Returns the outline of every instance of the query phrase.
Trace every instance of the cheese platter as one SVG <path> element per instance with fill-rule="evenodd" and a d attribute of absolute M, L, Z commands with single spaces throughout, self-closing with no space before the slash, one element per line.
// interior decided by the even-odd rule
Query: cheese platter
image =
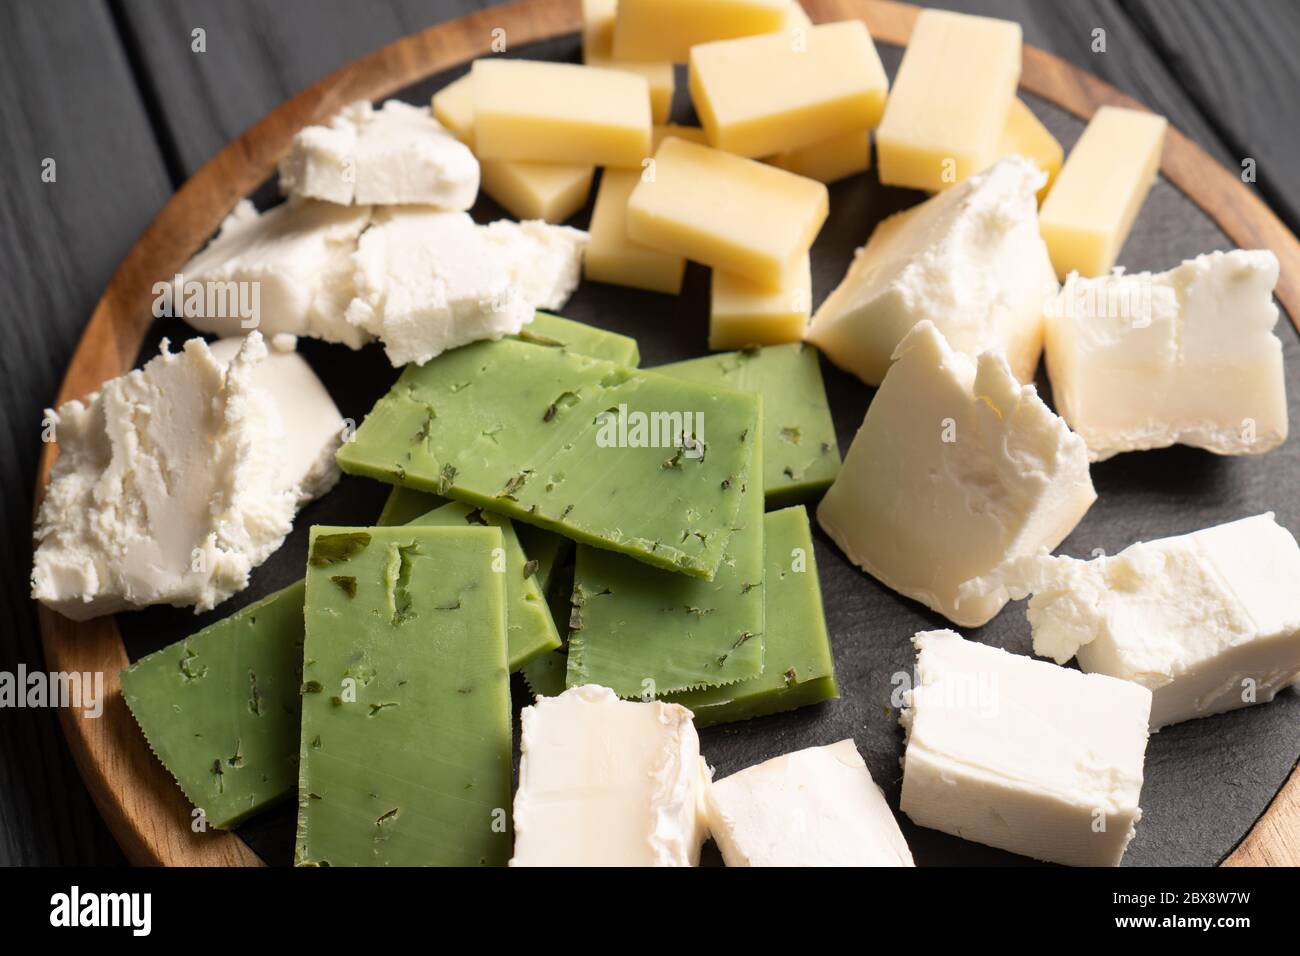
<path fill-rule="evenodd" d="M 432 342 L 406 335 L 411 318 L 395 311 L 392 277 L 382 273 L 373 280 L 385 294 L 362 296 L 364 314 L 340 333 L 360 328 L 383 342 L 355 352 L 343 344 L 302 339 L 297 348 L 337 406 L 337 421 L 357 431 L 339 457 L 345 475 L 336 487 L 304 506 L 282 546 L 252 569 L 247 587 L 230 596 L 218 591 L 188 600 L 204 609 L 197 617 L 190 607 L 155 606 L 75 622 L 44 603 L 39 613 L 50 668 L 69 671 L 104 671 L 108 694 L 105 713 L 99 720 L 61 711 L 61 719 L 84 777 L 116 835 L 134 861 L 167 864 L 287 864 L 295 860 L 295 821 L 330 816 L 303 810 L 304 794 L 246 818 L 232 810 L 211 828 L 195 826 L 194 808 L 157 757 L 168 760 L 159 740 L 144 740 L 136 721 L 146 727 L 140 704 L 143 692 L 132 684 L 143 683 L 129 668 L 254 604 L 295 588 L 306 566 L 310 594 L 318 546 L 308 538 L 311 528 L 330 528 L 330 536 L 355 542 L 358 530 L 387 523 L 380 517 L 392 482 L 422 494 L 447 494 L 486 512 L 507 514 L 519 529 L 534 525 L 578 541 L 573 571 L 578 585 L 554 616 L 567 632 L 577 620 L 582 625 L 569 633 L 568 685 L 609 685 L 624 699 L 621 703 L 589 693 L 582 706 L 642 706 L 636 679 L 648 670 L 671 685 L 654 688 L 647 698 L 668 701 L 647 706 L 671 708 L 677 698 L 695 713 L 699 726 L 698 752 L 719 781 L 793 752 L 828 747 L 852 739 L 871 780 L 882 790 L 917 865 L 1029 863 L 1032 856 L 1061 862 L 1117 862 L 1121 854 L 1126 865 L 1213 865 L 1300 862 L 1300 784 L 1293 778 L 1300 753 L 1300 696 L 1295 689 L 1264 685 L 1261 701 L 1270 703 L 1183 721 L 1182 716 L 1154 723 L 1137 787 L 1141 791 L 1141 823 L 1134 812 L 1120 811 L 1105 820 L 1122 829 L 1117 851 L 1109 843 L 1100 857 L 1036 850 L 1009 838 L 960 839 L 950 834 L 953 826 L 971 832 L 971 824 L 954 823 L 932 807 L 918 758 L 909 795 L 903 759 L 923 745 L 940 755 L 943 745 L 968 747 L 965 760 L 977 749 L 937 731 L 933 713 L 906 692 L 927 684 L 921 672 L 931 669 L 937 675 L 950 659 L 939 652 L 948 646 L 934 634 L 956 626 L 962 637 L 1016 655 L 1056 656 L 1040 649 L 1050 638 L 1031 613 L 1049 588 L 1038 577 L 1034 584 L 978 577 L 993 566 L 960 564 L 965 553 L 978 549 L 973 538 L 988 533 L 988 525 L 947 520 L 929 531 L 916 531 L 916 523 L 926 521 L 925 508 L 907 505 L 906 491 L 922 472 L 906 478 L 892 493 L 901 502 L 892 508 L 898 527 L 863 529 L 855 499 L 841 503 L 857 487 L 879 485 L 870 461 L 853 452 L 858 431 L 891 435 L 898 458 L 922 467 L 925 453 L 907 444 L 929 426 L 929 420 L 897 420 L 885 417 L 915 414 L 932 394 L 934 374 L 921 365 L 929 355 L 940 369 L 953 369 L 954 396 L 963 388 L 964 376 L 984 384 L 969 413 L 956 413 L 955 426 L 964 437 L 968 427 L 992 448 L 1018 440 L 989 426 L 984 409 L 991 407 L 1000 421 L 1023 424 L 1022 432 L 1050 444 L 1043 480 L 994 494 L 989 509 L 1001 515 L 1005 496 L 1026 500 L 1024 514 L 1014 519 L 1040 531 L 1022 553 L 1027 560 L 1043 547 L 1080 560 L 1077 565 L 1112 556 L 1148 560 L 1124 550 L 1141 541 L 1155 543 L 1271 512 L 1279 529 L 1300 530 L 1300 512 L 1292 494 L 1300 453 L 1285 439 L 1285 420 L 1300 411 L 1300 343 L 1294 317 L 1300 313 L 1300 246 L 1246 185 L 1217 165 L 1173 128 L 1146 149 L 1152 165 L 1159 159 L 1156 182 L 1136 202 L 1123 247 L 1110 251 L 1130 275 L 1155 274 L 1156 297 L 1162 301 L 1190 282 L 1214 283 L 1219 272 L 1252 275 L 1269 267 L 1245 260 L 1197 260 L 1213 250 L 1267 249 L 1277 258 L 1275 295 L 1283 311 L 1274 330 L 1281 346 L 1277 390 L 1284 390 L 1280 435 L 1265 413 L 1231 407 L 1224 414 L 1259 426 L 1268 453 L 1229 456 L 1233 451 L 1205 435 L 1178 434 L 1168 442 L 1146 439 L 1143 451 L 1112 456 L 1114 449 L 1102 438 L 1089 438 L 1087 449 L 1075 433 L 1090 433 L 1083 392 L 1072 388 L 1069 414 L 1052 398 L 1067 376 L 1063 358 L 1039 367 L 1035 350 L 1018 377 L 1033 380 L 1046 405 L 1020 390 L 1006 363 L 979 363 L 979 369 L 948 350 L 943 335 L 914 317 L 900 335 L 860 355 L 845 342 L 860 343 L 862 332 L 844 331 L 863 312 L 861 307 L 820 310 L 857 264 L 855 253 L 883 223 L 905 234 L 909 212 L 926 198 L 918 189 L 882 185 L 880 178 L 907 181 L 891 138 L 899 135 L 896 122 L 878 128 L 870 168 L 834 179 L 824 191 L 802 186 L 788 191 L 762 214 L 796 219 L 804 232 L 782 232 L 780 247 L 755 241 L 745 256 L 734 253 L 755 229 L 739 214 L 731 235 L 704 244 L 693 225 L 692 241 L 677 239 L 700 201 L 682 204 L 638 194 L 643 182 L 623 184 L 629 232 L 647 242 L 683 250 L 676 263 L 667 263 L 669 286 L 675 274 L 681 292 L 675 296 L 592 280 L 590 258 L 587 276 L 565 300 L 533 302 L 569 319 L 635 342 L 635 363 L 628 352 L 618 357 L 590 355 L 575 343 L 543 358 L 533 358 L 568 333 L 543 326 L 521 342 L 506 340 L 490 353 L 455 339 Z M 392 435 L 420 434 L 433 463 L 448 460 L 457 444 L 472 443 L 464 424 L 478 427 L 477 415 L 491 405 L 494 421 L 510 422 L 519 395 L 532 396 L 534 375 L 539 389 L 576 381 L 596 383 L 584 387 L 618 391 L 634 414 L 640 401 L 647 410 L 655 405 L 656 386 L 663 395 L 695 395 L 711 404 L 707 420 L 719 429 L 762 437 L 761 454 L 766 457 L 802 442 L 808 426 L 771 418 L 787 414 L 784 392 L 774 408 L 765 400 L 761 411 L 728 393 L 710 390 L 722 371 L 684 368 L 703 359 L 712 349 L 745 346 L 747 333 L 724 345 L 720 324 L 710 328 L 710 303 L 745 298 L 741 277 L 729 292 L 719 290 L 720 267 L 711 274 L 701 263 L 714 258 L 719 241 L 730 250 L 720 264 L 748 273 L 744 281 L 773 275 L 771 264 L 796 252 L 803 241 L 809 312 L 818 312 L 807 338 L 824 352 L 816 366 L 824 384 L 830 432 L 816 444 L 836 459 L 846 455 L 840 492 L 826 491 L 835 469 L 804 481 L 803 458 L 792 459 L 778 474 L 766 470 L 767 518 L 762 522 L 770 542 L 785 511 L 776 506 L 806 502 L 810 517 L 815 571 L 832 660 L 819 691 L 793 705 L 800 708 L 745 720 L 704 718 L 717 713 L 717 695 L 698 687 L 706 667 L 733 668 L 736 675 L 713 681 L 713 690 L 725 689 L 733 680 L 755 680 L 764 675 L 759 642 L 740 641 L 694 660 L 673 657 L 671 666 L 658 664 L 673 651 L 669 646 L 640 647 L 636 653 L 620 649 L 618 628 L 602 623 L 600 608 L 589 595 L 646 588 L 647 575 L 667 575 L 686 594 L 703 587 L 689 579 L 726 580 L 721 565 L 744 567 L 744 542 L 733 539 L 713 546 L 706 540 L 758 500 L 727 484 L 753 458 L 745 441 L 731 445 L 709 435 L 708 480 L 728 493 L 710 525 L 708 514 L 699 518 L 699 546 L 664 535 L 659 499 L 670 500 L 681 458 L 664 460 L 655 482 L 645 479 L 639 506 L 620 513 L 599 509 L 555 513 L 540 521 L 549 501 L 532 475 L 549 474 L 551 484 L 584 483 L 576 501 L 591 501 L 602 476 L 584 475 L 576 457 L 549 453 L 545 468 L 503 451 L 500 468 L 422 471 L 421 458 L 391 458 Z M 575 64 L 583 60 L 582 5 L 561 0 L 514 4 L 440 26 L 398 42 L 333 75 L 283 105 L 221 153 L 178 192 L 121 267 L 99 305 L 71 366 L 59 402 L 80 398 L 157 355 L 163 338 L 180 343 L 194 333 L 179 317 L 154 320 L 148 296 L 159 278 L 175 275 L 211 238 L 238 203 L 251 196 L 263 217 L 277 204 L 275 166 L 302 145 L 295 137 L 304 127 L 339 130 L 332 120 L 359 100 L 377 104 L 390 98 L 421 108 L 432 101 L 433 114 L 455 133 L 454 119 L 440 113 L 438 95 L 472 74 L 474 62 L 508 63 L 512 58 L 541 64 Z M 1020 103 L 1069 156 L 1087 125 L 1103 107 L 1130 109 L 1138 105 L 1090 76 L 1030 46 L 1016 47 Z M 683 182 L 696 182 L 716 174 L 725 182 L 752 176 L 756 197 L 782 190 L 784 171 L 804 167 L 794 152 L 783 153 L 771 164 L 758 164 L 727 152 L 724 159 L 712 155 L 723 151 L 688 141 L 689 134 L 664 136 L 652 156 L 669 186 L 677 169 L 688 170 Z M 879 56 L 882 74 L 897 93 L 904 49 L 918 20 L 918 7 L 869 0 L 809 0 L 804 6 L 813 23 L 864 23 Z M 520 795 L 515 797 L 515 816 L 527 805 L 525 785 L 538 771 L 529 772 L 528 753 L 540 762 L 549 738 L 539 716 L 524 715 L 524 753 L 520 753 L 520 712 L 549 677 L 527 668 L 508 687 L 514 729 L 513 759 Z M 482 161 L 483 191 L 468 211 L 476 224 L 500 223 L 515 217 L 505 204 L 518 205 L 518 163 L 507 154 L 514 145 L 477 145 L 497 153 Z M 706 94 L 680 65 L 667 120 L 691 129 L 704 121 L 726 134 L 727 89 L 709 90 L 707 113 L 699 107 Z M 945 196 L 960 197 L 968 204 L 979 202 L 980 190 L 1027 190 L 1029 195 L 1048 184 L 1034 179 L 1033 167 L 981 178 L 973 167 L 959 178 L 965 180 L 924 205 L 943 223 L 959 214 L 939 208 Z M 332 568 L 319 574 L 316 601 L 363 595 L 367 572 L 360 551 L 322 560 Z M 618 178 L 602 170 L 594 190 L 582 172 L 573 175 L 583 201 L 564 225 L 597 235 L 602 182 Z M 453 426 L 432 425 L 433 413 L 421 417 L 421 402 L 463 389 L 472 400 L 455 411 Z M 538 422 L 562 424 L 570 408 L 583 408 L 583 388 L 566 388 L 542 403 Z M 1069 699 L 1080 673 L 1033 660 L 1035 666 L 1015 681 L 1063 680 L 1060 699 Z M 949 545 L 955 553 L 951 595 L 932 593 L 949 586 L 929 579 L 924 587 L 908 577 L 933 578 L 931 566 L 949 566 L 939 549 Z M 498 240 L 481 237 L 466 220 L 449 225 L 444 259 L 459 245 Z M 730 148 L 765 155 L 773 145 L 741 122 Z M 1101 675 L 1116 673 L 1094 655 L 1084 656 L 1089 683 L 1108 681 L 1124 691 L 1134 684 Z M 482 127 L 503 142 L 509 140 L 511 98 L 499 103 L 499 116 Z M 398 548 L 437 548 L 438 534 L 412 531 Z M 490 602 L 505 608 L 512 659 L 516 649 L 511 596 L 503 592 Z M 1064 198 L 1038 215 L 1046 237 L 1049 218 L 1069 220 L 1071 213 Z M 1200 270 L 1192 280 L 1158 275 L 1192 259 Z M 308 191 L 310 156 L 287 168 L 298 171 L 288 178 Z M 715 839 L 729 863 L 741 851 L 734 833 Z M 738 601 L 726 608 L 728 626 L 757 612 Z M 908 545 L 872 549 L 880 539 L 918 542 L 918 558 L 903 555 Z M 1115 726 L 1116 747 L 1130 756 L 1133 729 Z M 298 862 L 310 862 L 318 845 L 298 834 Z M 1042 699 L 1007 697 L 1025 708 L 1031 722 L 1048 718 L 1032 711 Z M 312 698 L 306 709 L 324 727 L 332 712 Z M 505 860 L 499 848 L 466 850 L 475 860 Z M 42 461 L 40 487 L 44 492 L 54 463 L 52 446 Z M 1241 616 L 1256 621 L 1267 614 L 1243 597 Z M 376 225 L 369 225 L 359 245 L 385 241 Z M 1070 247 L 1070 269 L 1079 267 L 1089 250 Z M 693 597 L 681 600 L 684 621 L 706 616 L 692 611 Z M 387 816 L 393 808 L 378 808 L 376 828 L 386 827 L 397 817 Z M 908 375 L 928 383 L 918 394 L 905 391 Z M 1022 279 L 1029 267 L 1027 253 L 1012 253 Z M 1028 622 L 1024 605 L 1007 601 L 1034 593 Z M 814 611 L 790 625 L 800 631 L 819 616 Z M 528 532 L 520 530 L 520 544 L 533 567 Z M 507 540 L 482 532 L 476 548 Z M 978 582 L 982 604 L 960 588 Z M 356 574 L 343 576 L 332 563 L 357 565 Z M 516 844 L 516 855 L 534 856 L 535 845 Z M 501 51 L 494 29 L 504 29 L 509 44 Z M 529 751 L 527 721 L 534 720 L 534 751 Z M 999 386 L 1008 396 L 1004 407 L 991 397 Z M 550 708 L 557 721 L 582 719 Z M 1056 492 L 1073 482 L 1076 487 L 1063 501 Z M 268 340 L 291 329 L 264 328 Z M 485 399 L 473 390 L 496 381 Z M 827 765 L 808 756 L 809 773 Z M 998 673 L 1002 663 L 971 664 Z M 530 455 L 548 447 L 542 439 L 529 447 Z M 612 154 L 594 165 L 623 164 Z M 830 43 L 860 43 L 859 33 Z M 227 367 L 239 366 L 240 355 L 226 355 Z M 356 199 L 360 203 L 364 176 L 356 178 Z M 899 716 L 918 746 L 907 744 Z M 1106 796 L 1121 805 L 1129 798 L 1117 792 Z M 534 152 L 549 148 L 537 142 L 520 148 Z M 701 69 L 699 83 L 719 86 Z M 239 746 L 226 760 L 248 758 Z M 529 827 L 549 825 L 528 813 Z M 1131 373 L 1148 377 L 1159 373 L 1154 367 Z M 716 862 L 719 852 L 706 848 L 704 858 Z M 183 654 L 179 665 L 193 671 L 193 662 Z M 286 187 L 286 166 L 280 166 L 279 186 Z M 967 258 L 986 246 L 972 241 Z M 1018 449 L 1023 465 L 1035 451 Z M 798 668 L 784 684 L 801 683 Z M 1039 269 L 1052 274 L 1056 256 Z M 1065 415 L 1073 433 L 1048 408 Z M 552 83 L 549 72 L 530 82 Z M 438 447 L 437 429 L 450 428 Z M 544 156 L 560 164 L 573 156 Z M 1070 243 L 1047 243 L 1054 253 Z M 825 210 L 817 211 L 818 196 L 825 195 Z M 824 492 L 827 504 L 821 513 L 816 507 Z M 304 673 L 303 688 L 318 682 Z M 399 218 L 378 225 L 397 229 Z M 765 612 L 769 631 L 777 615 Z M 1145 741 L 1145 717 L 1136 722 Z M 737 624 L 743 635 L 758 629 Z M 897 373 L 883 384 L 884 369 Z M 657 583 L 650 588 L 651 596 L 663 593 Z M 355 120 L 357 130 L 374 119 Z M 451 856 L 452 862 L 467 862 L 468 856 Z M 375 117 L 401 108 L 374 110 Z M 1244 545 L 1240 554 L 1249 554 L 1256 545 Z M 1285 567 L 1288 551 L 1274 563 Z M 496 380 L 489 367 L 501 363 Z M 1176 713 L 1175 700 L 1162 713 Z M 508 403 L 510 408 L 496 409 L 492 402 Z M 389 243 L 401 246 L 400 232 Z M 1122 134 L 1127 143 L 1139 134 Z"/>

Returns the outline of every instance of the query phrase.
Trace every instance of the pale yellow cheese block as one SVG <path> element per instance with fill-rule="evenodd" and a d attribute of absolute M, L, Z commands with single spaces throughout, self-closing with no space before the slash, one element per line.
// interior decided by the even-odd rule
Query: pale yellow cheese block
<path fill-rule="evenodd" d="M 1018 23 L 928 9 L 921 11 L 897 74 L 876 137 L 879 176 L 883 184 L 933 191 L 944 189 L 988 167 L 994 161 L 1015 97 L 1021 66 L 1022 31 Z"/>
<path fill-rule="evenodd" d="M 518 219 L 541 219 L 551 223 L 559 223 L 569 218 L 585 204 L 594 175 L 594 166 L 502 160 L 480 160 L 482 190 Z M 432 109 L 435 117 L 472 150 L 474 145 L 473 89 L 470 77 L 466 75 L 449 84 L 433 96 Z"/>
<path fill-rule="evenodd" d="M 611 58 L 595 56 L 586 56 L 585 63 L 589 66 L 606 69 L 627 71 L 644 77 L 649 87 L 652 122 L 658 124 L 666 123 L 670 116 L 675 88 L 674 66 L 669 62 L 636 62 L 615 60 Z"/>
<path fill-rule="evenodd" d="M 1024 102 L 1017 98 L 1013 103 L 998 151 L 998 159 L 1010 155 L 1021 155 L 1027 157 L 1049 176 L 1047 182 L 1037 193 L 1039 204 L 1043 202 L 1060 170 L 1064 156 L 1063 147 Z"/>
<path fill-rule="evenodd" d="M 431 107 L 434 117 L 460 140 L 472 149 L 474 148 L 474 114 L 473 85 L 470 75 L 466 74 L 442 88 L 432 96 Z"/>
<path fill-rule="evenodd" d="M 889 81 L 864 23 L 854 20 L 771 34 L 698 45 L 691 50 L 689 84 L 693 102 L 711 145 L 742 156 L 759 157 L 811 145 L 846 133 L 876 127 L 884 110 Z"/>
<path fill-rule="evenodd" d="M 650 94 L 645 77 L 629 72 L 562 63 L 495 58 L 475 60 L 472 70 L 475 151 L 482 158 L 599 165 L 634 166 L 649 154 L 651 131 Z"/>
<path fill-rule="evenodd" d="M 805 253 L 785 275 L 780 290 L 770 291 L 747 280 L 716 269 L 712 272 L 709 344 L 710 350 L 729 350 L 754 345 L 764 346 L 800 341 L 809 320 L 811 305 L 811 281 L 810 256 Z"/>
<path fill-rule="evenodd" d="M 482 160 L 481 165 L 481 188 L 518 220 L 540 219 L 550 223 L 562 223 L 584 206 L 590 193 L 595 169 L 591 166 L 497 160 Z"/>
<path fill-rule="evenodd" d="M 1040 229 L 1059 279 L 1075 271 L 1086 277 L 1108 275 L 1157 174 L 1167 123 L 1164 117 L 1149 113 L 1104 105 L 1095 113 L 1069 155 L 1039 213 Z"/>
<path fill-rule="evenodd" d="M 783 28 L 791 15 L 788 0 L 619 0 L 614 24 L 612 55 L 621 60 L 687 62 L 691 46 L 712 41 L 775 32 Z"/>
<path fill-rule="evenodd" d="M 847 133 L 807 146 L 777 154 L 768 158 L 767 162 L 793 173 L 829 184 L 868 170 L 871 164 L 870 130 L 864 129 Z"/>
<path fill-rule="evenodd" d="M 592 57 L 607 58 L 612 57 L 613 32 L 618 0 L 582 0 L 582 55 L 585 63 Z"/>
<path fill-rule="evenodd" d="M 636 186 L 628 204 L 628 236 L 634 241 L 744 277 L 771 290 L 779 290 L 787 269 L 809 250 L 829 211 L 826 185 L 762 163 L 670 136 L 662 142 L 647 173 Z"/>
<path fill-rule="evenodd" d="M 682 256 L 661 252 L 632 241 L 627 234 L 627 210 L 628 200 L 641 177 L 641 170 L 606 168 L 602 175 L 589 228 L 589 240 L 584 259 L 584 275 L 587 280 L 674 294 L 680 293 L 686 261 Z"/>

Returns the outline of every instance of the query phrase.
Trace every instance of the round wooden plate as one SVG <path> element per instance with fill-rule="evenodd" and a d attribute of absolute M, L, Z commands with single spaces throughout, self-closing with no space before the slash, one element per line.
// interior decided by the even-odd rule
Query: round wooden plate
<path fill-rule="evenodd" d="M 133 367 L 153 320 L 149 306 L 154 276 L 171 276 L 210 237 L 233 205 L 270 177 L 297 129 L 323 120 L 355 99 L 377 100 L 489 51 L 493 28 L 504 28 L 513 47 L 578 31 L 580 25 L 580 0 L 532 0 L 488 9 L 399 40 L 339 70 L 284 103 L 216 155 L 175 194 L 122 262 L 94 311 L 62 384 L 58 403 L 82 397 Z M 71 709 L 60 709 L 60 718 L 75 759 L 96 804 L 129 858 L 137 864 L 194 865 L 262 865 L 262 861 L 235 833 L 191 833 L 188 803 L 148 748 L 121 698 L 117 674 L 129 661 L 115 617 L 76 624 L 41 606 L 38 610 L 47 666 L 53 670 L 103 672 L 107 700 L 102 718 L 90 719 Z M 1295 323 L 1300 315 L 1300 243 L 1252 191 L 1177 130 L 1169 128 L 1160 171 L 1211 218 L 1240 248 L 1271 248 L 1282 264 L 1276 295 Z M 1029 45 L 1024 46 L 1021 86 L 1085 121 L 1103 103 L 1140 108 L 1140 104 L 1091 75 Z M 1224 864 L 1228 865 L 1300 865 L 1300 773 L 1296 771 Z M 803 0 L 815 22 L 861 18 L 879 43 L 906 45 L 919 8 L 882 0 Z M 37 504 L 42 499 L 56 452 L 52 444 L 45 449 L 38 473 Z"/>

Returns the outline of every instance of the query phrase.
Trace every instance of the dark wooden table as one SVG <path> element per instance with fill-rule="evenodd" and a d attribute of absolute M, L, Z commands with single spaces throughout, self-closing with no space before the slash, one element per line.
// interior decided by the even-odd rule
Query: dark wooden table
<path fill-rule="evenodd" d="M 0 5 L 0 259 L 0 606 L 0 671 L 43 666 L 29 587 L 32 496 L 43 408 L 50 403 L 95 301 L 126 250 L 176 188 L 226 142 L 287 97 L 337 67 L 404 34 L 491 4 L 483 0 L 13 0 Z M 1259 193 L 1295 231 L 1300 229 L 1300 114 L 1292 100 L 1300 91 L 1300 3 L 1284 0 L 939 0 L 931 5 L 1015 19 L 1024 26 L 1026 40 L 1085 68 L 1162 113 L 1230 169 L 1254 159 Z M 0 865 L 120 864 L 124 860 L 86 795 L 50 710 L 0 710 Z M 1105 52 L 1094 52 L 1096 30 L 1105 30 Z M 195 52 L 194 30 L 203 30 L 204 51 Z M 53 182 L 41 176 L 53 159 Z"/>

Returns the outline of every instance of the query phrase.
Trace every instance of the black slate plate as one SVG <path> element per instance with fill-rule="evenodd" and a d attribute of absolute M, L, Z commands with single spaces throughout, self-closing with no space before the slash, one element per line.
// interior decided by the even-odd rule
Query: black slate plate
<path fill-rule="evenodd" d="M 791 713 L 703 730 L 702 752 L 720 777 L 782 753 L 852 737 L 895 810 L 901 783 L 902 737 L 892 699 L 901 679 L 910 677 L 914 656 L 909 637 L 917 630 L 948 627 L 948 621 L 861 574 L 818 529 L 815 547 L 842 699 Z M 1295 767 L 1300 750 L 1300 694 L 1291 689 L 1272 703 L 1170 727 L 1150 739 L 1142 801 L 1144 815 L 1124 865 L 1215 865 L 1241 840 Z M 1294 533 L 1300 532 L 1300 444 L 1295 439 L 1262 457 L 1223 458 L 1184 447 L 1121 456 L 1091 469 L 1099 499 L 1059 552 L 1087 558 L 1098 548 L 1113 554 L 1134 541 L 1173 535 L 1270 510 Z M 286 545 L 255 573 L 249 589 L 205 615 L 164 607 L 118 616 L 122 636 L 131 660 L 161 648 L 302 576 L 310 524 L 367 523 L 377 515 L 388 488 L 363 479 L 346 477 L 332 493 L 305 509 Z M 709 270 L 692 263 L 679 298 L 585 282 L 561 314 L 638 338 L 645 367 L 706 353 Z M 855 251 L 879 220 L 924 198 L 917 192 L 882 187 L 873 170 L 831 186 L 831 214 L 813 249 L 814 302 L 819 303 L 841 279 Z M 1119 260 L 1130 271 L 1162 271 L 1191 256 L 1234 245 L 1186 196 L 1162 178 L 1153 188 Z M 321 376 L 345 416 L 359 421 L 398 376 L 376 345 L 355 353 L 342 346 L 302 340 L 300 350 Z M 919 827 L 899 818 L 918 865 L 1016 865 L 1033 861 Z M 842 452 L 847 450 L 874 391 L 823 360 L 823 370 Z M 294 811 L 291 803 L 241 827 L 238 832 L 270 864 L 288 864 L 292 858 Z M 1011 604 L 991 623 L 963 635 L 1019 653 L 1031 652 L 1023 604 Z M 1284 314 L 1276 327 L 1284 346 L 1291 421 L 1300 421 L 1300 336 Z M 1041 99 L 1023 96 L 1068 151 L 1084 127 L 1080 121 Z M 578 38 L 568 37 L 512 51 L 513 56 L 578 62 Z M 152 358 L 163 335 L 177 342 L 195 334 L 180 320 L 167 320 L 146 341 L 139 360 Z M 415 86 L 401 94 L 409 102 L 426 104 L 432 93 L 466 71 L 459 67 Z M 673 121 L 695 124 L 680 69 Z M 472 212 L 481 223 L 509 216 L 485 195 Z M 878 46 L 891 77 L 901 57 L 900 48 Z M 279 200 L 273 181 L 252 197 L 261 208 Z M 527 689 L 516 675 L 511 686 L 517 709 L 528 701 Z M 591 202 L 569 224 L 586 228 Z M 1040 367 L 1039 390 L 1050 400 L 1050 388 Z M 719 861 L 710 846 L 705 862 Z"/>

